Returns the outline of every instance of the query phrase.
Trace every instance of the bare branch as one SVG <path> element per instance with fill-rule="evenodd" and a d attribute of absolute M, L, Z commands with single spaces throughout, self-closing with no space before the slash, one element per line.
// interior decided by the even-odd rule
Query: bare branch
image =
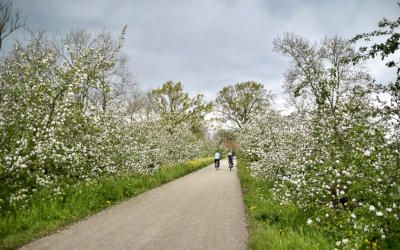
<path fill-rule="evenodd" d="M 18 29 L 24 26 L 25 26 L 25 21 L 22 19 L 20 10 L 16 10 L 14 14 L 11 12 L 13 12 L 12 5 L 12 1 L 10 0 L 0 0 L 0 50 L 1 50 L 4 39 L 10 35 L 12 33 Z"/>

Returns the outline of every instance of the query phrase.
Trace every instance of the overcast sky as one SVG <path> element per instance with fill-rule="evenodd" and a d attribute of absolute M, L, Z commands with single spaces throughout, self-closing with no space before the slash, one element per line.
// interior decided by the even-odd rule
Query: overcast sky
<path fill-rule="evenodd" d="M 351 39 L 356 33 L 372 31 L 383 16 L 393 19 L 399 17 L 400 9 L 394 0 L 227 0 L 72 0 L 15 0 L 15 6 L 21 10 L 26 19 L 28 29 L 39 29 L 54 33 L 66 34 L 69 30 L 79 27 L 94 32 L 105 30 L 117 36 L 126 23 L 128 27 L 124 52 L 130 57 L 130 69 L 140 87 L 144 90 L 159 86 L 168 80 L 181 81 L 190 93 L 203 93 L 210 101 L 224 85 L 245 81 L 254 80 L 262 83 L 278 95 L 277 103 L 282 103 L 282 91 L 283 73 L 287 70 L 289 59 L 272 51 L 272 40 L 286 32 L 294 32 L 314 41 L 318 41 L 326 36 L 339 35 Z M 369 62 L 369 68 L 378 80 L 394 79 L 393 73 L 386 70 L 381 62 Z"/>

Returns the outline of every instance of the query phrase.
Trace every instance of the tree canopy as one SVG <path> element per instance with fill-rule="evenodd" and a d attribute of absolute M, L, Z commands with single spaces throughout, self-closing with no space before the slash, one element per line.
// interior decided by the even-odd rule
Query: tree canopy
<path fill-rule="evenodd" d="M 205 114 L 210 111 L 211 111 L 212 105 L 204 101 L 203 95 L 199 94 L 192 98 L 190 98 L 188 93 L 184 92 L 182 83 L 180 82 L 175 83 L 171 81 L 168 81 L 160 87 L 152 90 L 151 95 L 154 110 L 160 117 L 164 121 L 169 125 L 173 127 L 185 123 L 190 125 L 193 131 L 197 132 L 201 129 Z"/>
<path fill-rule="evenodd" d="M 272 98 L 272 93 L 264 88 L 263 84 L 252 81 L 249 81 L 227 86 L 218 92 L 216 102 L 217 109 L 222 115 L 224 120 L 233 122 L 238 128 L 242 128 L 246 124 L 253 120 L 270 106 Z"/>

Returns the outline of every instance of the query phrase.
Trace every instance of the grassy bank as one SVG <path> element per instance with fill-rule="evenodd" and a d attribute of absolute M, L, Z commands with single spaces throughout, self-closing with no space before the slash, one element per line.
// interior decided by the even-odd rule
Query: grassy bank
<path fill-rule="evenodd" d="M 249 224 L 249 245 L 251 249 L 272 249 L 276 250 L 283 249 L 332 249 L 333 245 L 315 228 L 306 225 L 306 215 L 301 211 L 293 206 L 280 206 L 278 202 L 273 199 L 271 191 L 271 184 L 265 179 L 251 177 L 248 167 L 249 163 L 244 160 L 238 160 L 238 171 L 244 198 L 245 206 Z"/>
<path fill-rule="evenodd" d="M 80 219 L 95 213 L 115 203 L 137 195 L 165 183 L 178 178 L 213 163 L 213 158 L 201 158 L 174 166 L 164 167 L 158 172 L 151 176 L 138 176 L 126 175 L 103 177 L 87 183 L 83 183 L 66 189 L 64 194 L 52 199 L 48 197 L 55 197 L 47 191 L 43 190 L 35 195 L 33 201 L 29 204 L 29 208 L 19 210 L 14 213 L 0 216 L 0 249 L 11 249 L 22 245 L 36 238 L 49 234 L 58 230 L 62 227 Z"/>

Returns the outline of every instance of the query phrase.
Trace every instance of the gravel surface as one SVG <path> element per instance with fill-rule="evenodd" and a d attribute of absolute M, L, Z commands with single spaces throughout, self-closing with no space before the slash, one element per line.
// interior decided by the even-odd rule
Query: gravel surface
<path fill-rule="evenodd" d="M 43 238 L 26 245 L 21 249 L 231 249 L 246 249 L 246 243 L 248 235 L 246 227 L 246 221 L 239 181 L 236 170 L 229 171 L 227 161 L 223 160 L 219 171 L 215 170 L 212 165 L 114 206 L 89 218 L 72 225 L 60 232 Z"/>

